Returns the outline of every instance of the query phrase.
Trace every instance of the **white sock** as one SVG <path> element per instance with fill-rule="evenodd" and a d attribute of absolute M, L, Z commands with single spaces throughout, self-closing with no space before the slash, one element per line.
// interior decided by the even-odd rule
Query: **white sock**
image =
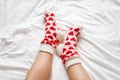
<path fill-rule="evenodd" d="M 46 13 L 44 18 L 45 28 L 45 34 L 44 38 L 41 42 L 39 50 L 40 51 L 49 52 L 47 53 L 54 54 L 55 53 L 55 49 L 57 44 L 58 44 L 59 40 L 57 38 L 57 32 L 56 34 L 57 29 L 56 25 L 55 14 L 53 13 Z"/>
<path fill-rule="evenodd" d="M 64 64 L 66 69 L 68 69 L 68 67 L 70 67 L 72 65 L 79 63 L 81 63 L 79 55 L 76 49 L 77 41 L 77 39 L 80 33 L 80 29 L 78 28 L 70 28 L 68 33 L 63 42 L 62 41 L 62 45 L 61 43 L 57 48 L 57 55 L 60 56 L 61 60 L 62 58 L 63 64 Z"/>

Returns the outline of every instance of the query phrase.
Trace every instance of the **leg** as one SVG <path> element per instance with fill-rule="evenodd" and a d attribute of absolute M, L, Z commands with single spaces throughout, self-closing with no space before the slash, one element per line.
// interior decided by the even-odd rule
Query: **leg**
<path fill-rule="evenodd" d="M 78 37 L 80 33 L 80 29 L 78 28 L 70 28 L 69 32 L 65 38 L 62 44 L 59 45 L 57 49 L 58 49 L 57 55 L 60 56 L 63 61 L 63 65 L 64 64 L 66 69 L 68 73 L 68 75 L 70 79 L 71 80 L 90 80 L 90 79 L 87 73 L 82 66 L 79 56 L 79 55 L 76 49 L 77 41 L 77 37 Z"/>
<path fill-rule="evenodd" d="M 55 50 L 57 43 L 60 41 L 57 39 L 57 35 L 56 31 L 57 29 L 56 24 L 55 17 L 54 13 L 46 13 L 45 16 L 44 20 L 45 24 L 45 34 L 44 38 L 41 42 L 41 44 L 39 50 L 40 52 L 31 68 L 27 75 L 26 80 L 49 80 L 50 75 L 51 71 L 52 60 L 52 56 L 55 52 L 56 48 Z"/>
<path fill-rule="evenodd" d="M 82 64 L 77 64 L 70 66 L 67 71 L 68 73 L 69 79 L 72 80 L 90 80 L 90 78 L 82 66 Z"/>
<path fill-rule="evenodd" d="M 40 52 L 36 58 L 32 66 L 27 75 L 25 80 L 49 80 L 50 75 L 51 73 L 52 59 L 52 55 L 46 52 Z"/>

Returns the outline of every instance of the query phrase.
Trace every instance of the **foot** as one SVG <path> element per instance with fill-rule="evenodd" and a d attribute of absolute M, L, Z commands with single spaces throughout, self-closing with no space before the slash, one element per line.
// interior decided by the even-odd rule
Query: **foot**
<path fill-rule="evenodd" d="M 56 34 L 57 30 L 55 16 L 55 14 L 53 13 L 46 13 L 44 18 L 45 28 L 45 34 L 44 38 L 41 42 L 40 51 L 43 51 L 48 52 L 52 54 L 54 54 L 54 48 L 55 50 L 57 43 L 58 45 L 59 40 L 57 38 L 57 32 Z"/>
<path fill-rule="evenodd" d="M 78 28 L 70 28 L 68 33 L 63 42 L 61 42 L 63 43 L 59 45 L 57 49 L 57 55 L 60 56 L 61 60 L 62 58 L 63 64 L 65 64 L 66 69 L 67 68 L 72 65 L 78 63 L 80 63 L 79 56 L 79 55 L 76 49 L 77 41 L 78 37 L 80 33 L 80 29 Z"/>

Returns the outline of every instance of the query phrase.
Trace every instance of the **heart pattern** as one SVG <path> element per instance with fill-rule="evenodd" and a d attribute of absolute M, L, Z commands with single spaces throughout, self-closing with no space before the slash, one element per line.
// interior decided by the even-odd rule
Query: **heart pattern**
<path fill-rule="evenodd" d="M 76 49 L 77 41 L 77 39 L 80 33 L 80 29 L 78 28 L 72 28 L 72 26 L 69 30 L 69 32 L 65 39 L 62 43 L 63 44 L 62 53 L 60 56 L 63 61 L 63 64 L 65 64 L 67 60 L 73 58 L 71 57 L 75 57 L 79 56 L 79 55 Z"/>
<path fill-rule="evenodd" d="M 52 21 L 53 21 L 53 18 L 51 17 L 47 20 Z"/>
<path fill-rule="evenodd" d="M 80 29 L 79 28 L 75 28 L 71 27 L 70 29 L 69 27 L 69 31 L 67 35 L 62 43 L 62 45 L 64 45 L 62 49 L 62 54 L 60 56 L 63 61 L 64 65 L 65 64 L 67 60 L 72 58 L 75 57 L 79 56 L 79 55 L 76 49 L 77 43 L 77 37 L 78 37 L 80 33 Z M 56 33 L 58 29 L 56 26 L 55 14 L 53 13 L 46 13 L 44 17 L 45 30 L 45 34 L 44 38 L 41 42 L 41 44 L 47 44 L 53 46 L 55 49 L 57 44 L 58 44 L 59 40 L 57 38 L 57 33 Z"/>
<path fill-rule="evenodd" d="M 52 13 L 49 15 L 55 17 L 55 15 L 56 14 Z"/>
<path fill-rule="evenodd" d="M 57 29 L 53 26 L 51 26 L 50 29 L 51 30 L 55 31 Z"/>
<path fill-rule="evenodd" d="M 56 48 L 56 44 L 60 41 L 55 37 L 57 36 L 56 31 L 57 30 L 55 18 L 55 14 L 53 13 L 46 13 L 44 17 L 45 29 L 45 34 L 44 38 L 41 42 L 41 44 L 46 43 L 44 44 L 48 44 L 54 47 L 55 48 Z"/>

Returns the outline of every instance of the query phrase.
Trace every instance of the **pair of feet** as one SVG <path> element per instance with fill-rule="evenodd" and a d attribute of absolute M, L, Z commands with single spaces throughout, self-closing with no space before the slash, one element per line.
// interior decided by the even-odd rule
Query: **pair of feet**
<path fill-rule="evenodd" d="M 40 49 L 38 50 L 43 51 L 50 53 L 51 55 L 52 53 L 52 55 L 56 53 L 62 60 L 64 65 L 65 65 L 66 69 L 70 66 L 75 64 L 80 63 L 79 55 L 76 49 L 77 41 L 78 37 L 80 33 L 80 28 L 69 28 L 69 30 L 66 36 L 62 35 L 64 34 L 58 33 L 59 31 L 59 27 L 58 29 L 56 25 L 55 14 L 50 12 L 49 13 L 45 13 L 44 21 L 45 25 L 45 34 L 44 38 L 41 42 Z M 62 40 L 64 41 L 61 41 Z"/>

